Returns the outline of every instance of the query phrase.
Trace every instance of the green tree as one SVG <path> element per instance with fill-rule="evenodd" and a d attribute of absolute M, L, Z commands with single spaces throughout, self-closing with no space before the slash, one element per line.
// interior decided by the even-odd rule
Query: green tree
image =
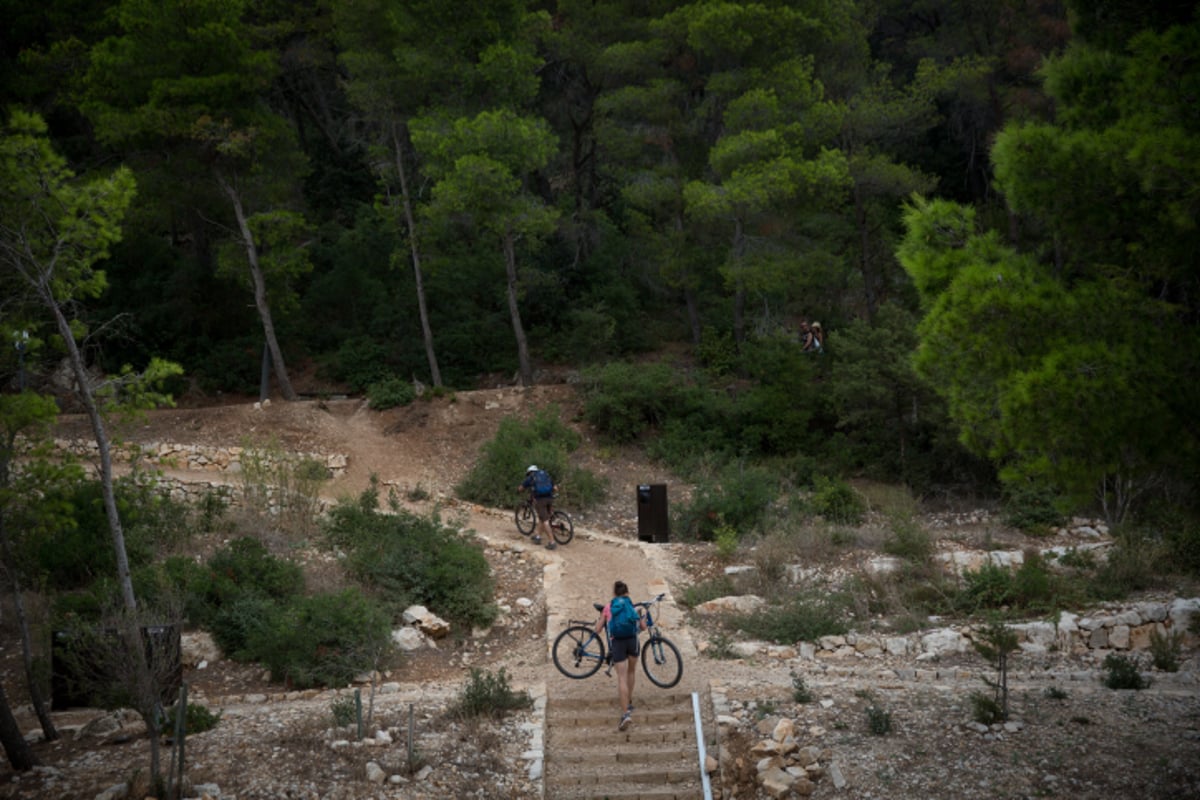
<path fill-rule="evenodd" d="M 425 117 L 411 123 L 414 145 L 427 161 L 427 171 L 435 180 L 429 204 L 422 210 L 436 226 L 461 226 L 491 240 L 498 246 L 505 270 L 505 293 L 516 344 L 522 386 L 533 385 L 533 372 L 524 325 L 521 319 L 517 256 L 519 244 L 531 248 L 553 231 L 559 213 L 531 191 L 530 181 L 536 171 L 547 165 L 556 142 L 545 121 L 521 116 L 510 110 L 484 111 L 474 117 L 449 120 Z"/>
<path fill-rule="evenodd" d="M 226 228 L 242 249 L 257 310 L 281 394 L 289 401 L 296 398 L 277 337 L 269 289 L 285 294 L 289 280 L 307 269 L 307 258 L 293 254 L 283 258 L 265 255 L 261 231 L 275 227 L 283 216 L 295 218 L 296 181 L 308 169 L 287 121 L 272 110 L 264 99 L 278 68 L 276 53 L 253 48 L 243 0 L 202 0 L 198 2 L 143 0 L 122 0 L 117 16 L 120 32 L 93 47 L 83 109 L 95 122 L 99 137 L 108 144 L 135 148 L 153 145 L 185 159 L 196 159 L 209 171 L 232 211 L 232 226 Z M 293 249 L 299 242 L 276 243 Z M 287 265 L 288 269 L 272 271 L 277 265 Z"/>
<path fill-rule="evenodd" d="M 133 619 L 138 610 L 126 547 L 125 534 L 115 496 L 111 449 L 104 420 L 105 414 L 124 408 L 138 407 L 164 398 L 153 390 L 160 381 L 182 372 L 177 365 L 155 359 L 140 376 L 129 369 L 116 381 L 98 382 L 87 368 L 77 337 L 87 332 L 81 321 L 67 316 L 78 303 L 99 294 L 106 287 L 105 273 L 96 267 L 121 235 L 120 223 L 135 190 L 132 174 L 122 166 L 108 176 L 80 183 L 48 141 L 45 123 L 34 115 L 18 112 L 13 114 L 0 147 L 0 266 L 4 270 L 3 282 L 19 285 L 30 291 L 50 315 L 76 382 L 75 391 L 86 412 L 98 448 L 102 497 L 117 567 L 117 577 L 126 618 Z M 120 630 L 129 669 L 140 683 L 147 684 L 151 674 L 138 628 Z M 153 709 L 140 709 L 152 735 L 151 764 L 153 777 L 159 778 L 158 721 Z"/>

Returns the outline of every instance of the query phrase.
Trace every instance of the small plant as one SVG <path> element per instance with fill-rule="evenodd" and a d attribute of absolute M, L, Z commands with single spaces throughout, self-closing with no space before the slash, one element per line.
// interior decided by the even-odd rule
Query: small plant
<path fill-rule="evenodd" d="M 185 719 L 185 733 L 190 734 L 203 733 L 216 727 L 220 720 L 221 716 L 220 712 L 214 713 L 205 706 L 198 703 L 190 703 L 186 706 Z M 175 731 L 176 717 L 178 710 L 178 704 L 167 709 L 162 730 L 169 733 Z"/>
<path fill-rule="evenodd" d="M 1172 630 L 1162 635 L 1156 627 L 1150 634 L 1149 646 L 1153 667 L 1166 672 L 1178 672 L 1182 659 L 1182 635 Z"/>
<path fill-rule="evenodd" d="M 834 523 L 846 525 L 857 525 L 861 523 L 866 510 L 864 500 L 851 486 L 843 481 L 818 475 L 815 481 L 815 489 L 810 501 L 813 512 Z"/>
<path fill-rule="evenodd" d="M 333 698 L 330 704 L 330 709 L 333 719 L 335 727 L 344 727 L 355 723 L 357 719 L 357 708 L 353 697 L 349 695 L 342 695 Z"/>
<path fill-rule="evenodd" d="M 1057 686 L 1050 686 L 1045 689 L 1043 693 L 1046 698 L 1053 700 L 1065 700 L 1068 696 L 1068 692 Z"/>
<path fill-rule="evenodd" d="M 883 547 L 885 552 L 918 564 L 924 563 L 932 557 L 934 549 L 933 543 L 928 533 L 912 518 L 896 517 L 891 522 L 891 534 L 885 541 Z"/>
<path fill-rule="evenodd" d="M 366 393 L 370 407 L 375 410 L 384 410 L 412 403 L 416 396 L 416 391 L 411 383 L 399 377 L 391 376 L 379 381 L 371 383 L 367 388 Z"/>
<path fill-rule="evenodd" d="M 417 485 L 410 488 L 405 492 L 405 498 L 410 502 L 421 502 L 430 499 L 431 495 L 430 491 L 418 483 Z"/>
<path fill-rule="evenodd" d="M 755 719 L 760 720 L 776 714 L 778 710 L 776 703 L 772 700 L 763 700 L 758 703 L 755 710 Z"/>
<path fill-rule="evenodd" d="M 737 550 L 739 542 L 739 537 L 738 532 L 733 526 L 726 524 L 719 524 L 714 533 L 714 541 L 716 545 L 717 553 L 718 557 L 723 561 L 729 561 L 733 557 Z"/>
<path fill-rule="evenodd" d="M 723 631 L 718 631 L 709 638 L 709 647 L 704 653 L 711 658 L 719 660 L 727 660 L 735 658 L 737 655 L 733 648 L 733 639 L 729 634 Z"/>
<path fill-rule="evenodd" d="M 1008 719 L 1009 712 L 1008 701 L 1008 663 L 1010 655 L 1018 649 L 1017 633 L 1000 622 L 993 622 L 980 632 L 980 638 L 973 643 L 974 648 L 996 669 L 996 679 L 983 677 L 984 682 L 993 689 L 992 704 L 995 708 L 993 721 L 1002 721 Z M 976 718 L 979 718 L 980 704 L 976 702 Z"/>
<path fill-rule="evenodd" d="M 1106 687 L 1116 690 L 1125 689 L 1141 690 L 1149 687 L 1151 681 L 1140 674 L 1137 663 L 1133 659 L 1117 654 L 1110 654 L 1104 659 L 1103 666 L 1106 672 L 1103 682 Z"/>
<path fill-rule="evenodd" d="M 503 667 L 498 673 L 472 668 L 469 677 L 451 711 L 463 718 L 477 717 L 487 715 L 495 718 L 502 717 L 510 711 L 532 707 L 532 701 L 528 694 L 514 692 L 509 685 L 509 679 Z"/>
<path fill-rule="evenodd" d="M 793 690 L 792 695 L 793 700 L 798 703 L 811 703 L 814 699 L 813 693 L 806 683 L 804 677 L 793 670 L 790 673 Z"/>
<path fill-rule="evenodd" d="M 866 711 L 865 709 L 869 731 L 872 735 L 883 736 L 891 732 L 892 728 L 892 722 L 890 712 L 875 704 L 867 706 Z"/>
<path fill-rule="evenodd" d="M 1006 720 L 1006 715 L 1002 707 L 995 697 L 984 692 L 972 692 L 970 696 L 972 708 L 972 717 L 975 721 L 988 726 Z"/>

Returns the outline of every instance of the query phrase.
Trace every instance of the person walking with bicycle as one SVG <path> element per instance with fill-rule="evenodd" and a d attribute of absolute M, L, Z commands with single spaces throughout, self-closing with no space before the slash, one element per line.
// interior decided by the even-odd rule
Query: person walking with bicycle
<path fill-rule="evenodd" d="M 632 721 L 634 687 L 636 675 L 636 659 L 639 654 L 638 634 L 647 627 L 629 599 L 628 586 L 618 579 L 614 584 L 613 592 L 614 596 L 604 608 L 595 628 L 597 635 L 602 634 L 604 626 L 608 627 L 611 650 L 611 664 L 616 670 L 619 707 L 622 713 L 618 727 L 623 732 Z"/>
<path fill-rule="evenodd" d="M 550 522 L 552 510 L 552 501 L 557 488 L 551 476 L 544 470 L 539 469 L 536 465 L 530 465 L 527 469 L 525 478 L 518 488 L 518 492 L 531 491 L 535 510 L 538 518 L 537 531 L 533 537 L 534 544 L 541 544 L 543 533 L 546 540 L 546 549 L 555 550 L 557 546 L 550 528 Z"/>

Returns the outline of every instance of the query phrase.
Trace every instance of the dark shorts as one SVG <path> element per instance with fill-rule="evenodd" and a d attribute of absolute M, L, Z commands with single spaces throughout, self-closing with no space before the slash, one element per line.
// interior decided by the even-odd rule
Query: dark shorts
<path fill-rule="evenodd" d="M 612 653 L 612 663 L 616 664 L 621 662 L 628 658 L 636 658 L 639 654 L 639 641 L 637 636 L 617 639 L 612 639 L 611 643 Z"/>
<path fill-rule="evenodd" d="M 552 497 L 545 497 L 543 498 L 535 497 L 533 501 L 534 507 L 540 521 L 549 521 L 551 514 L 551 509 Z"/>

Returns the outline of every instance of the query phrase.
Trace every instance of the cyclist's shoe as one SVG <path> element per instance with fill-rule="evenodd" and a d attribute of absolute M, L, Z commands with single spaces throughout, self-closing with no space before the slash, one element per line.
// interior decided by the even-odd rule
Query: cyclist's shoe
<path fill-rule="evenodd" d="M 627 711 L 626 713 L 622 715 L 618 728 L 621 732 L 622 731 L 626 730 L 632 720 L 631 713 Z"/>
<path fill-rule="evenodd" d="M 557 544 L 553 541 L 549 541 L 545 546 L 547 550 L 553 550 L 557 549 Z"/>
<path fill-rule="evenodd" d="M 541 544 L 541 539 L 540 535 L 534 535 L 532 538 L 532 542 L 535 544 Z"/>
<path fill-rule="evenodd" d="M 634 708 L 634 704 L 630 703 L 627 708 L 626 713 L 629 714 L 633 714 L 631 713 L 635 710 Z"/>

